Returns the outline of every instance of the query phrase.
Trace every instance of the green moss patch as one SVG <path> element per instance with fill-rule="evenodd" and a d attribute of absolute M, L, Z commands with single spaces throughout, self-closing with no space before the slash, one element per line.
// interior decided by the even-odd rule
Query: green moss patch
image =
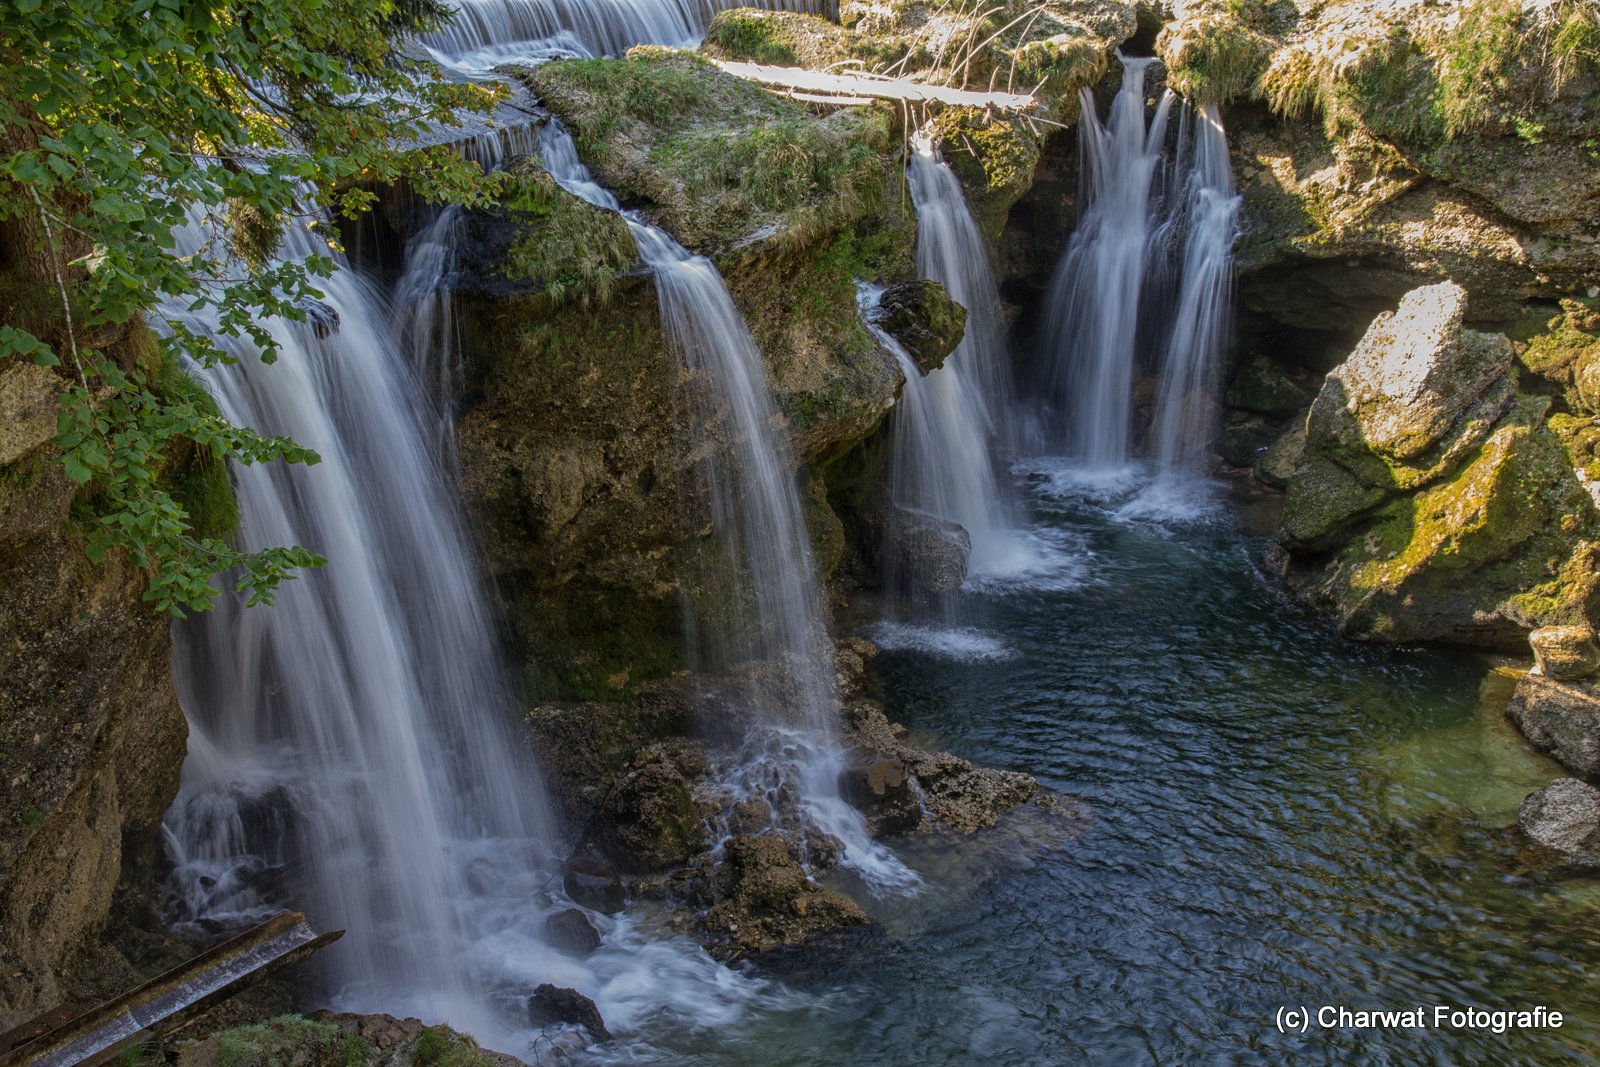
<path fill-rule="evenodd" d="M 857 108 L 821 117 L 752 83 L 727 75 L 695 55 L 656 48 L 636 48 L 624 59 L 571 60 L 547 64 L 525 73 L 525 80 L 568 125 L 585 160 L 595 166 L 623 201 L 651 205 L 665 227 L 688 246 L 705 250 L 729 247 L 742 239 L 768 234 L 802 244 L 832 229 L 882 209 L 896 183 L 898 154 L 887 108 Z"/>

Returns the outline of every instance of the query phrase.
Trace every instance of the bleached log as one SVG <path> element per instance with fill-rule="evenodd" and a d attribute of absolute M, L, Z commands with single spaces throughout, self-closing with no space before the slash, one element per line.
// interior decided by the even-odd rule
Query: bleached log
<path fill-rule="evenodd" d="M 905 79 L 893 79 L 861 74 L 840 74 L 750 63 L 712 60 L 717 67 L 732 75 L 773 87 L 792 90 L 810 97 L 841 97 L 886 99 L 913 102 L 931 102 L 1006 111 L 1031 112 L 1038 103 L 1032 95 L 991 92 L 978 92 L 925 84 Z"/>

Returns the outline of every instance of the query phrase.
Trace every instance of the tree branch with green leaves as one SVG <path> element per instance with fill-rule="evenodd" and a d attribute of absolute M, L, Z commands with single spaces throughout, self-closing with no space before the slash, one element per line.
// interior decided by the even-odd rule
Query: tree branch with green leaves
<path fill-rule="evenodd" d="M 57 368 L 63 387 L 56 438 L 62 470 L 92 504 L 93 524 L 85 548 L 91 560 L 120 556 L 149 573 L 146 597 L 156 609 L 176 614 L 208 608 L 217 592 L 211 576 L 230 571 L 251 603 L 269 603 L 282 580 L 325 561 L 304 548 L 287 546 L 245 553 L 197 532 L 195 519 L 162 481 L 175 449 L 238 463 L 316 463 L 315 452 L 229 424 L 212 407 L 155 387 L 163 361 L 204 368 L 231 361 L 225 339 L 244 338 L 270 363 L 277 353 L 270 320 L 304 321 L 319 280 L 334 271 L 333 249 L 292 262 L 271 257 L 285 225 L 307 225 L 334 212 L 353 217 L 373 204 L 372 186 L 404 180 L 425 200 L 474 204 L 490 195 L 476 167 L 445 146 L 412 147 L 423 133 L 494 105 L 496 89 L 452 82 L 400 51 L 407 38 L 438 26 L 449 11 L 439 0 L 8 0 L 0 12 L 0 261 L 10 299 L 0 331 L 0 357 Z M 174 234 L 196 217 L 232 239 L 209 241 L 199 253 L 181 251 Z M 159 315 L 163 300 L 212 316 L 214 334 Z"/>

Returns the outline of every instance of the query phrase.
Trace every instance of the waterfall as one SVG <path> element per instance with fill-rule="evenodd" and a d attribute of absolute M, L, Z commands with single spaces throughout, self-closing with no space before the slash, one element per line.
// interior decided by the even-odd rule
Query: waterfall
<path fill-rule="evenodd" d="M 271 321 L 280 357 L 268 368 L 246 341 L 218 336 L 211 312 L 168 306 L 163 314 L 218 340 L 238 362 L 200 372 L 229 421 L 292 437 L 322 455 L 312 468 L 273 464 L 235 470 L 244 549 L 299 543 L 328 557 L 330 565 L 285 585 L 274 608 L 245 610 L 238 595 L 223 593 L 214 610 L 175 625 L 175 681 L 193 733 L 181 791 L 166 821 L 177 902 L 191 920 L 228 919 L 277 906 L 271 878 L 288 877 L 316 924 L 349 932 L 325 957 L 337 1005 L 354 1010 L 419 1011 L 489 1036 L 515 1029 L 515 1002 L 497 1003 L 497 983 L 474 960 L 484 918 L 506 894 L 517 898 L 531 923 L 539 911 L 529 891 L 553 870 L 540 776 L 510 728 L 515 709 L 463 526 L 423 413 L 431 409 L 378 289 L 343 265 L 322 284 L 327 308 L 318 325 Z M 285 240 L 286 259 L 327 251 L 298 229 Z M 197 226 L 179 238 L 197 249 L 206 236 Z"/>
<path fill-rule="evenodd" d="M 746 606 L 747 614 L 730 628 L 736 646 L 720 650 L 729 661 L 777 670 L 777 683 L 760 686 L 757 734 L 745 746 L 770 771 L 797 785 L 802 803 L 819 828 L 845 842 L 843 862 L 877 884 L 905 884 L 915 877 L 871 839 L 862 816 L 841 798 L 837 784 L 843 762 L 836 727 L 839 698 L 813 558 L 794 479 L 795 465 L 786 432 L 779 423 L 761 356 L 716 267 L 707 258 L 690 254 L 661 229 L 625 215 L 641 256 L 654 273 L 664 334 L 704 399 L 683 421 L 693 439 L 689 448 L 710 504 L 712 525 L 721 543 L 719 569 L 740 586 L 727 602 Z M 566 190 L 598 206 L 621 213 L 617 200 L 594 180 L 579 159 L 570 135 L 555 121 L 541 131 L 541 148 L 546 169 Z"/>
<path fill-rule="evenodd" d="M 1185 124 L 1186 151 L 1179 151 L 1178 231 L 1183 237 L 1178 263 L 1179 287 L 1162 361 L 1152 432 L 1152 452 L 1164 472 L 1182 471 L 1204 454 L 1213 434 L 1219 364 L 1231 318 L 1233 289 L 1232 252 L 1241 200 L 1234 189 L 1226 137 L 1217 107 L 1203 104 Z"/>
<path fill-rule="evenodd" d="M 748 5 L 732 0 L 455 0 L 455 13 L 444 26 L 419 40 L 420 47 L 442 67 L 471 76 L 486 74 L 503 63 L 534 61 L 564 54 L 584 56 L 619 55 L 636 44 L 650 44 L 695 48 L 713 16 L 720 10 L 742 6 L 831 15 L 838 5 L 832 0 L 776 0 Z"/>
<path fill-rule="evenodd" d="M 1147 128 L 1145 120 L 1145 75 L 1151 59 L 1123 57 L 1123 81 L 1104 124 L 1098 119 L 1090 91 L 1081 90 L 1082 117 L 1079 123 L 1081 216 L 1050 284 L 1043 348 L 1049 365 L 1056 420 L 1067 419 L 1066 437 L 1073 456 L 1090 470 L 1112 470 L 1127 464 L 1131 441 L 1131 391 L 1144 280 L 1151 253 L 1153 193 L 1173 95 L 1165 92 Z"/>
<path fill-rule="evenodd" d="M 937 155 L 929 137 L 917 135 L 910 164 L 910 184 L 917 217 L 917 266 L 920 276 L 940 282 L 968 314 L 964 338 L 942 365 L 925 376 L 901 351 L 897 352 L 907 381 L 893 416 L 893 496 L 897 506 L 957 523 L 967 531 L 971 542 L 968 575 L 1010 574 L 1031 560 L 1010 521 L 1013 504 L 997 476 L 990 449 L 1000 432 L 995 413 L 1005 411 L 1009 394 L 1002 334 L 998 318 L 999 298 L 987 247 L 954 174 Z"/>

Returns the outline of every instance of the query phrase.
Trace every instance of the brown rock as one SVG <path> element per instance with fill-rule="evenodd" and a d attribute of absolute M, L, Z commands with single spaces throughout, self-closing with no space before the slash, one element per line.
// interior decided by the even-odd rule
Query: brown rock
<path fill-rule="evenodd" d="M 1600 697 L 1591 687 L 1560 682 L 1536 673 L 1528 673 L 1519 683 L 1507 709 L 1508 716 L 1534 746 L 1548 753 L 1570 771 L 1585 777 L 1600 777 Z"/>
<path fill-rule="evenodd" d="M 1580 680 L 1591 676 L 1600 670 L 1600 647 L 1596 646 L 1594 631 L 1586 626 L 1554 626 L 1534 630 L 1528 636 L 1536 661 L 1535 670 L 1547 678 L 1560 681 Z"/>

